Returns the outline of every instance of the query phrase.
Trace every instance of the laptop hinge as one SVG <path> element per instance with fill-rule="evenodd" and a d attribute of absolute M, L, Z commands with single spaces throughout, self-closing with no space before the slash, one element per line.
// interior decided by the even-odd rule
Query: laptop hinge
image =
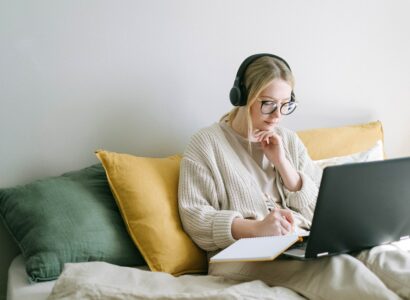
<path fill-rule="evenodd" d="M 318 252 L 317 257 L 325 256 L 329 254 L 328 252 L 321 252 L 323 253 L 319 253 Z"/>

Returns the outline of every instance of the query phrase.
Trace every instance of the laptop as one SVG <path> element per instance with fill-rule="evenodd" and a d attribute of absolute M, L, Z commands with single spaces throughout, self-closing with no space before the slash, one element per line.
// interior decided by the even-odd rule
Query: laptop
<path fill-rule="evenodd" d="M 375 246 L 409 238 L 410 234 L 410 157 L 361 163 L 354 163 L 324 168 L 310 233 L 303 243 L 298 244 L 284 252 L 284 255 L 300 259 L 312 259 L 324 256 L 353 252 Z"/>

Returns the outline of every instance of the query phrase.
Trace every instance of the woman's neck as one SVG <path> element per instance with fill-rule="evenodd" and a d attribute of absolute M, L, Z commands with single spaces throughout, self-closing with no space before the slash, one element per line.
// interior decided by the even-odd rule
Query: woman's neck
<path fill-rule="evenodd" d="M 248 121 L 246 116 L 246 112 L 245 108 L 240 107 L 242 108 L 239 108 L 232 121 L 231 122 L 231 128 L 243 137 L 247 139 L 248 137 L 248 124 L 247 126 Z"/>

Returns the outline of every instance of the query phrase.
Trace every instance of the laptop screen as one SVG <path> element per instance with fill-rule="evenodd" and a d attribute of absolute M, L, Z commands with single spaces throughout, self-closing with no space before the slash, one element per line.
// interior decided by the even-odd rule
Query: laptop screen
<path fill-rule="evenodd" d="M 325 168 L 323 174 L 306 252 L 306 258 L 312 258 L 324 255 L 329 255 L 354 251 L 402 239 L 410 236 L 410 157 L 396 159 L 340 165 Z"/>

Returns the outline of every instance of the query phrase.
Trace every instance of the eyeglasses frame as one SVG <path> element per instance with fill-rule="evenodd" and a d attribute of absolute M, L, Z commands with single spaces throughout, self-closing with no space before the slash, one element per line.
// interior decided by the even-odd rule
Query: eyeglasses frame
<path fill-rule="evenodd" d="M 296 109 L 298 104 L 299 103 L 293 100 L 292 102 L 292 100 L 282 103 L 280 106 L 275 103 L 276 105 L 276 107 L 269 113 L 264 113 L 262 110 L 263 105 L 267 102 L 274 102 L 276 101 L 266 100 L 257 100 L 261 103 L 260 110 L 261 114 L 265 115 L 269 115 L 276 111 L 278 108 L 279 107 L 280 113 L 283 115 L 289 115 L 293 113 Z M 282 108 L 286 105 L 290 103 L 294 103 L 295 104 L 295 108 L 289 113 L 282 113 Z"/>

